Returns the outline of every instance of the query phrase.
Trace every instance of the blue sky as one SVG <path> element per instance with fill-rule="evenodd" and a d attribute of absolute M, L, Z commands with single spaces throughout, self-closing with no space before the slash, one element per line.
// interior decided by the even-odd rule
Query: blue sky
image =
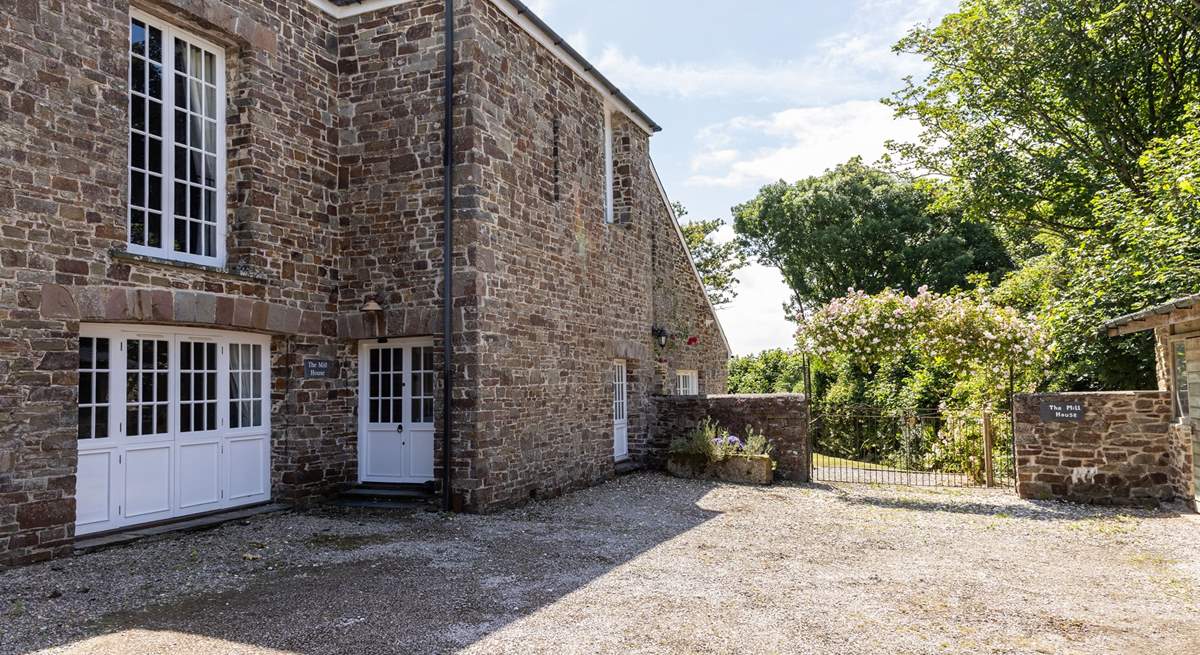
<path fill-rule="evenodd" d="M 896 121 L 878 101 L 900 87 L 904 76 L 923 72 L 921 61 L 893 54 L 889 48 L 913 24 L 935 20 L 954 8 L 955 2 L 946 0 L 755 0 L 739 2 L 717 0 L 525 0 L 528 4 L 665 129 L 652 140 L 652 156 L 672 198 L 688 207 L 691 218 L 730 218 L 730 208 L 753 197 L 761 186 L 781 178 L 790 182 L 819 173 L 857 154 L 876 161 L 887 138 L 912 139 L 918 133 L 914 124 Z M 738 299 L 719 314 L 735 353 L 745 354 L 773 347 L 791 347 L 795 327 L 785 319 L 782 307 L 789 294 L 777 272 L 757 265 L 742 271 Z M 728 226 L 722 238 L 733 236 Z"/>

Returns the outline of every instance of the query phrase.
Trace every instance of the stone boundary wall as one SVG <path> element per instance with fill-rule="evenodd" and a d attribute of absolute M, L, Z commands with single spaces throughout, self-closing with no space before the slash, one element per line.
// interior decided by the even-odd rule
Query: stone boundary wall
<path fill-rule="evenodd" d="M 711 417 L 722 426 L 739 435 L 744 435 L 749 426 L 768 436 L 775 448 L 775 456 L 778 461 L 777 478 L 802 482 L 809 482 L 809 404 L 804 394 L 765 394 L 756 395 L 660 396 L 655 398 L 656 414 L 645 462 L 647 466 L 660 467 L 665 465 L 670 444 L 675 437 L 685 435 L 706 417 Z"/>
<path fill-rule="evenodd" d="M 1016 424 L 1017 492 L 1023 498 L 1065 500 L 1095 504 L 1146 505 L 1175 500 L 1188 481 L 1184 480 L 1177 435 L 1172 431 L 1173 411 L 1170 393 L 1158 391 L 1018 395 L 1015 400 Z M 1041 405 L 1048 402 L 1081 404 L 1084 412 L 1081 422 L 1048 422 L 1041 420 Z"/>

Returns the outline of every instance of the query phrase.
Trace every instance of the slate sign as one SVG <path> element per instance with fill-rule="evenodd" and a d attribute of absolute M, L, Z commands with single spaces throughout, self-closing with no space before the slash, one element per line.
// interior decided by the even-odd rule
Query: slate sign
<path fill-rule="evenodd" d="M 304 377 L 307 379 L 325 379 L 333 377 L 336 373 L 336 366 L 334 361 L 321 359 L 306 359 L 304 362 Z"/>
<path fill-rule="evenodd" d="M 1043 422 L 1080 422 L 1084 420 L 1085 412 L 1083 405 L 1079 403 L 1042 402 L 1041 407 L 1041 418 Z"/>

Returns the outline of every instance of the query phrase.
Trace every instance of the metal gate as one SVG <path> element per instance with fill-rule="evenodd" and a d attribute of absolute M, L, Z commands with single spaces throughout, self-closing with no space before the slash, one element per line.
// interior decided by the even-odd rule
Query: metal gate
<path fill-rule="evenodd" d="M 898 411 L 863 405 L 829 405 L 814 407 L 809 428 L 811 479 L 816 482 L 839 482 L 938 487 L 970 487 L 1013 486 L 1015 481 L 1013 463 L 1012 420 L 1008 411 L 985 410 L 969 411 L 929 410 Z"/>

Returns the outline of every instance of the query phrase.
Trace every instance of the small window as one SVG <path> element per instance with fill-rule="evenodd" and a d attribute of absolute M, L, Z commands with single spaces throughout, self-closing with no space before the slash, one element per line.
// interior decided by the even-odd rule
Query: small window
<path fill-rule="evenodd" d="M 78 439 L 105 439 L 109 437 L 109 412 L 110 340 L 106 338 L 81 337 L 79 352 L 80 359 L 79 368 Z"/>
<path fill-rule="evenodd" d="M 201 39 L 136 13 L 130 19 L 129 82 L 129 177 L 128 242 L 131 252 L 196 263 L 217 265 L 224 264 L 224 191 L 225 165 L 224 120 L 225 95 L 223 51 Z"/>
<path fill-rule="evenodd" d="M 604 145 L 604 201 L 605 223 L 610 224 L 615 223 L 614 153 L 612 115 L 606 108 L 604 118 L 604 129 L 603 133 Z"/>
<path fill-rule="evenodd" d="M 1185 418 L 1189 416 L 1189 403 L 1190 405 L 1186 342 L 1180 341 L 1173 344 L 1172 353 L 1173 380 L 1175 397 L 1176 418 Z"/>
<path fill-rule="evenodd" d="M 676 372 L 676 395 L 688 396 L 698 395 L 698 371 L 685 371 L 681 370 Z"/>

